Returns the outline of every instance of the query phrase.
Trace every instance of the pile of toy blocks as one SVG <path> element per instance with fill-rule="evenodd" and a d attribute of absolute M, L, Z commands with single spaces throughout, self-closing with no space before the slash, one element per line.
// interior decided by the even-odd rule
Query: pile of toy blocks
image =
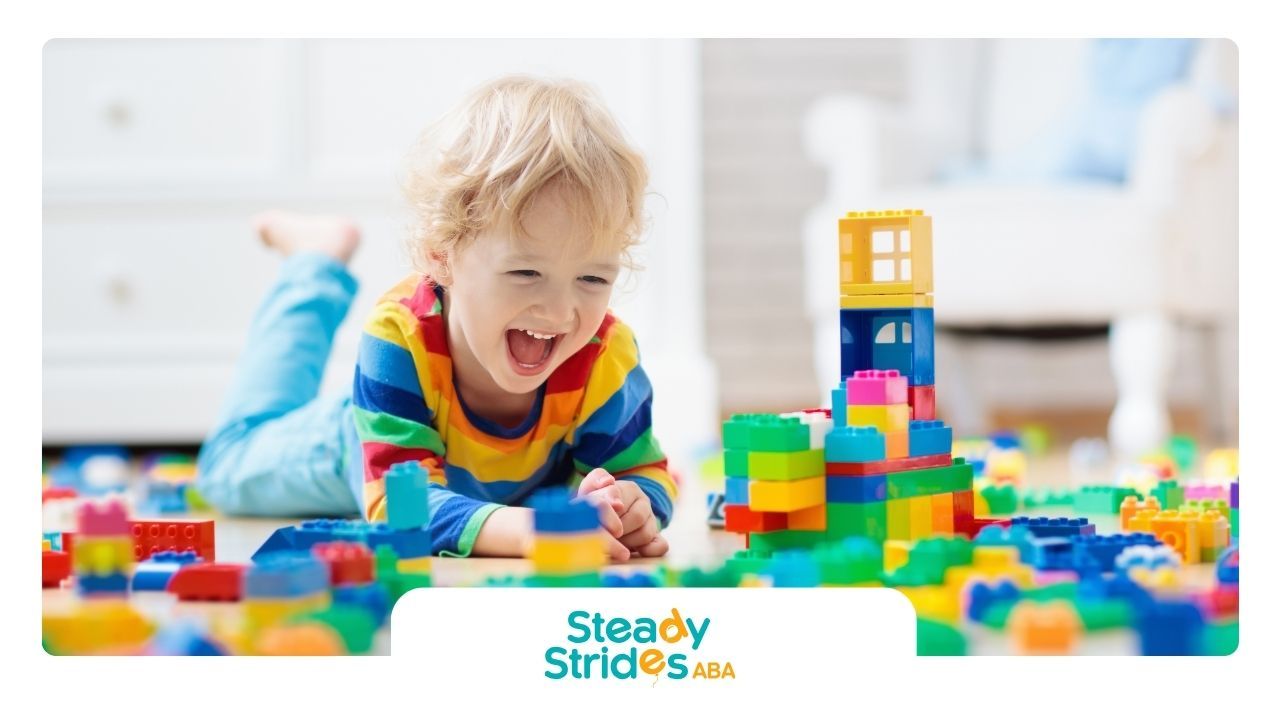
<path fill-rule="evenodd" d="M 129 521 L 123 504 L 113 501 L 100 506 L 94 503 L 85 503 L 79 508 L 77 531 L 72 556 L 77 591 L 83 597 L 121 597 L 127 595 L 134 558 L 134 545 L 130 532 Z"/>
<path fill-rule="evenodd" d="M 568 490 L 561 488 L 547 488 L 536 492 L 529 502 L 534 512 L 534 538 L 530 556 L 534 572 L 525 581 L 527 585 L 542 587 L 589 587 L 602 585 L 601 572 L 607 562 L 598 509 L 584 501 L 576 501 Z"/>

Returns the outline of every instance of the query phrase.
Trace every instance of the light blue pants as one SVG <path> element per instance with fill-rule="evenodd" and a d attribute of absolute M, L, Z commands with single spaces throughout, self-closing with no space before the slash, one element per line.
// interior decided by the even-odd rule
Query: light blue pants
<path fill-rule="evenodd" d="M 248 515 L 325 516 L 359 514 L 363 465 L 352 419 L 350 391 L 331 397 L 317 397 L 336 330 L 347 313 L 358 287 L 355 278 L 337 261 L 321 254 L 299 253 L 285 258 L 277 281 L 257 311 L 220 415 L 199 453 L 197 486 L 202 495 L 223 513 Z"/>

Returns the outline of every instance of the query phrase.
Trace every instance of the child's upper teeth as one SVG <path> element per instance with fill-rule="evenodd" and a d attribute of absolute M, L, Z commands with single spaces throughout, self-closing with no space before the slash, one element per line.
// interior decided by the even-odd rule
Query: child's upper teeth
<path fill-rule="evenodd" d="M 556 336 L 553 334 L 546 335 L 529 330 L 525 329 L 524 332 L 533 337 L 542 340 L 547 340 L 552 339 Z"/>

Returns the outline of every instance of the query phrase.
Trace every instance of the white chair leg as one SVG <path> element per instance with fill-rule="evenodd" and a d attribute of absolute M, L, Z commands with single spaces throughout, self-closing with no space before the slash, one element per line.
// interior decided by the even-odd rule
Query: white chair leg
<path fill-rule="evenodd" d="M 1133 460 L 1143 453 L 1160 448 L 1170 435 L 1171 421 L 1167 406 L 1167 393 L 1174 356 L 1175 328 L 1168 317 L 1156 312 L 1147 312 L 1119 317 L 1113 321 L 1110 331 L 1110 354 L 1119 398 L 1110 420 L 1109 434 L 1114 456 L 1121 460 Z"/>

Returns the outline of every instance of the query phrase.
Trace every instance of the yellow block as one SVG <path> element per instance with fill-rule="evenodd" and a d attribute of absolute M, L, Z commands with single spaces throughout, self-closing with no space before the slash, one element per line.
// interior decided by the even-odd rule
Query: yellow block
<path fill-rule="evenodd" d="M 396 570 L 401 573 L 429 574 L 431 570 L 431 556 L 425 556 L 414 558 L 403 558 L 398 560 L 396 564 Z"/>
<path fill-rule="evenodd" d="M 979 569 L 998 569 L 1011 567 L 1019 563 L 1019 549 L 1013 546 L 981 546 L 973 548 L 972 565 Z"/>
<path fill-rule="evenodd" d="M 889 405 L 848 405 L 847 424 L 853 427 L 864 427 L 873 426 L 883 433 L 904 432 L 908 430 L 910 419 L 910 406 L 906 403 Z"/>
<path fill-rule="evenodd" d="M 943 534 L 950 535 L 954 534 L 954 511 L 953 494 L 949 492 L 928 496 L 932 502 L 932 530 L 934 534 Z"/>
<path fill-rule="evenodd" d="M 1230 544 L 1230 522 L 1216 510 L 1209 510 L 1195 515 L 1195 519 L 1199 528 L 1199 544 L 1202 551 L 1207 548 L 1224 548 Z"/>
<path fill-rule="evenodd" d="M 840 298 L 840 308 L 845 309 L 911 308 L 934 308 L 934 297 L 930 294 L 913 293 L 888 295 L 882 294 L 842 294 Z"/>
<path fill-rule="evenodd" d="M 929 586 L 905 587 L 896 588 L 907 597 L 915 609 L 918 617 L 954 624 L 959 622 L 961 614 L 960 601 L 960 593 L 957 588 L 942 586 Z"/>
<path fill-rule="evenodd" d="M 1008 580 L 1020 588 L 1032 587 L 1033 581 L 1033 567 L 1026 565 L 1011 565 L 979 568 L 972 566 L 954 566 L 947 569 L 944 574 L 944 585 L 956 588 L 962 588 L 976 577 L 988 583 L 1000 580 Z"/>
<path fill-rule="evenodd" d="M 851 213 L 838 220 L 839 271 L 842 295 L 931 293 L 933 289 L 932 262 L 932 235 L 931 218 L 918 210 L 885 211 Z"/>
<path fill-rule="evenodd" d="M 775 512 L 791 512 L 825 503 L 826 485 L 825 475 L 791 481 L 750 480 L 748 485 L 749 501 L 749 508 L 756 511 Z"/>
<path fill-rule="evenodd" d="M 99 652 L 121 653 L 137 649 L 150 638 L 155 626 L 124 601 L 99 600 L 80 604 L 67 614 L 45 614 L 42 618 L 42 635 L 53 653 L 60 654 L 87 654 Z"/>
<path fill-rule="evenodd" d="M 1170 509 L 1161 511 L 1150 519 L 1151 531 L 1157 539 L 1171 547 L 1180 554 L 1184 563 L 1191 564 L 1200 562 L 1199 528 L 1196 522 L 1180 515 L 1179 511 Z"/>
<path fill-rule="evenodd" d="M 323 610 L 329 606 L 329 594 L 325 591 L 298 598 L 251 598 L 243 601 L 246 629 L 248 633 L 255 634 L 280 623 L 289 617 L 307 612 Z"/>
<path fill-rule="evenodd" d="M 932 499 L 928 496 L 908 498 L 909 508 L 909 533 L 912 540 L 927 538 L 932 534 L 933 518 Z"/>
<path fill-rule="evenodd" d="M 536 573 L 567 574 L 585 572 L 603 567 L 606 563 L 604 540 L 597 532 L 577 533 L 560 537 L 545 534 L 536 536 L 530 556 Z"/>
<path fill-rule="evenodd" d="M 42 539 L 42 552 L 47 552 L 52 550 L 51 543 L 49 539 Z"/>
<path fill-rule="evenodd" d="M 820 504 L 815 506 L 794 511 L 788 513 L 787 522 L 787 529 L 794 530 L 826 531 L 826 504 Z"/>
<path fill-rule="evenodd" d="M 883 546 L 883 569 L 885 573 L 889 573 L 906 564 L 909 558 L 909 553 L 910 549 L 914 543 L 906 540 L 887 540 Z"/>
<path fill-rule="evenodd" d="M 886 508 L 887 540 L 910 540 L 910 516 L 908 499 L 895 499 L 886 501 Z"/>
<path fill-rule="evenodd" d="M 135 557 L 133 541 L 129 536 L 103 537 L 86 537 L 76 536 L 73 546 L 73 563 L 76 574 L 103 575 L 126 572 L 133 564 Z"/>

